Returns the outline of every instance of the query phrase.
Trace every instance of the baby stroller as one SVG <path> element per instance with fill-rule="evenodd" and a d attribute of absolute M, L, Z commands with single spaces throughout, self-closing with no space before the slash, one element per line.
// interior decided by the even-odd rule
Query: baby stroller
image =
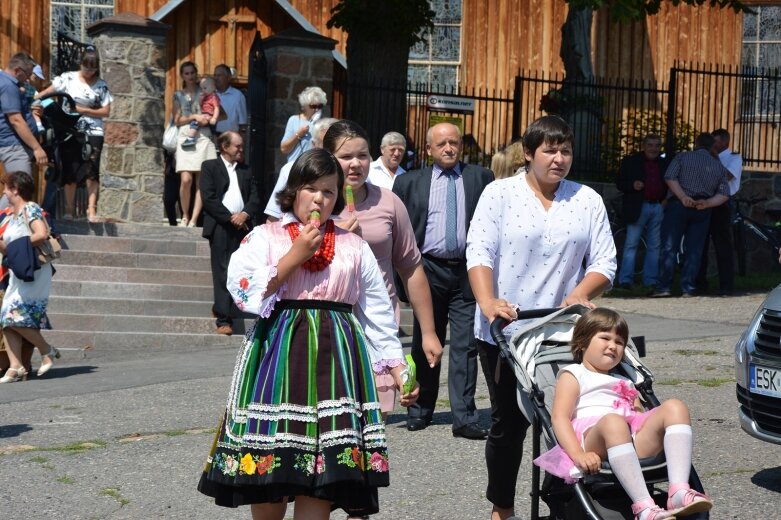
<path fill-rule="evenodd" d="M 64 159 L 81 156 L 84 161 L 91 155 L 91 148 L 86 133 L 78 127 L 81 115 L 75 112 L 75 103 L 70 95 L 63 93 L 56 93 L 41 97 L 42 113 L 41 119 L 44 128 L 43 147 L 54 166 L 46 171 L 47 190 L 43 206 L 50 214 L 54 214 L 54 199 L 63 171 Z"/>
<path fill-rule="evenodd" d="M 500 349 L 500 356 L 512 367 L 518 382 L 517 397 L 519 407 L 532 426 L 532 447 L 534 460 L 541 455 L 541 439 L 548 450 L 557 444 L 550 417 L 557 374 L 560 369 L 574 362 L 569 345 L 575 323 L 588 309 L 580 304 L 561 309 L 541 309 L 518 312 L 518 320 L 531 320 L 517 326 L 508 344 L 503 328 L 511 323 L 498 318 L 491 325 L 492 337 Z M 608 461 L 603 461 L 600 471 L 592 475 L 585 475 L 573 484 L 568 484 L 562 479 L 547 473 L 541 483 L 540 477 L 541 469 L 535 464 L 532 469 L 531 520 L 540 519 L 540 498 L 546 503 L 550 511 L 549 520 L 586 518 L 595 520 L 632 519 L 631 502 L 611 470 Z M 660 404 L 652 389 L 653 376 L 641 362 L 637 349 L 630 338 L 622 362 L 614 369 L 633 381 L 647 410 Z M 666 502 L 666 490 L 657 490 L 656 485 L 667 481 L 667 470 L 663 451 L 655 456 L 639 460 L 652 498 L 663 508 Z M 692 489 L 703 493 L 702 483 L 692 467 L 689 483 Z M 686 518 L 708 519 L 708 512 Z"/>

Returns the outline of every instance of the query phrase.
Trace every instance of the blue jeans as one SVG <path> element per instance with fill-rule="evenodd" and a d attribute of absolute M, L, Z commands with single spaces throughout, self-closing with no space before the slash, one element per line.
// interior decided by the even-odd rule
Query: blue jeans
<path fill-rule="evenodd" d="M 710 223 L 711 209 L 700 210 L 685 207 L 678 199 L 671 199 L 665 209 L 661 230 L 662 246 L 659 279 L 657 286 L 657 291 L 670 291 L 678 253 L 682 238 L 684 238 L 685 248 L 683 263 L 681 270 L 681 290 L 685 293 L 694 293 L 696 289 L 696 279 L 700 266 L 701 258 L 708 235 Z"/>
<path fill-rule="evenodd" d="M 646 245 L 646 250 L 642 274 L 643 284 L 647 286 L 655 286 L 658 280 L 659 262 L 661 243 L 661 226 L 664 213 L 662 205 L 658 203 L 643 202 L 640 215 L 637 221 L 626 226 L 626 235 L 618 280 L 618 284 L 633 284 L 637 249 L 640 242 L 641 236 L 645 235 Z"/>

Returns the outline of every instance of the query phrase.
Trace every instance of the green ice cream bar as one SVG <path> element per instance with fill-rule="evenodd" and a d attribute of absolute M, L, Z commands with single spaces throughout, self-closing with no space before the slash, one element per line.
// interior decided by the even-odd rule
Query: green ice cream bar
<path fill-rule="evenodd" d="M 311 212 L 309 221 L 314 227 L 319 228 L 321 223 L 321 216 L 319 211 L 316 210 Z"/>
<path fill-rule="evenodd" d="M 407 364 L 407 368 L 403 371 L 401 375 L 403 384 L 403 393 L 406 395 L 413 391 L 416 385 L 416 365 L 410 354 L 405 355 L 405 360 Z"/>

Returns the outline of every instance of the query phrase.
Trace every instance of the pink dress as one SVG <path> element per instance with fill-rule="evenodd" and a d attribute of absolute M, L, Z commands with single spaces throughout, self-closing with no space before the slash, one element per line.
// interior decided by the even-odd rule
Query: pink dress
<path fill-rule="evenodd" d="M 393 277 L 394 270 L 411 270 L 421 262 L 421 256 L 415 240 L 414 232 L 404 203 L 390 190 L 366 183 L 367 197 L 355 206 L 355 215 L 360 225 L 362 238 L 368 243 L 378 263 L 393 307 L 396 324 L 400 324 L 400 306 Z M 383 412 L 389 413 L 393 410 L 396 398 L 396 391 L 393 379 L 386 368 L 376 372 L 376 382 Z M 350 218 L 350 213 L 346 207 L 340 216 L 345 219 Z"/>

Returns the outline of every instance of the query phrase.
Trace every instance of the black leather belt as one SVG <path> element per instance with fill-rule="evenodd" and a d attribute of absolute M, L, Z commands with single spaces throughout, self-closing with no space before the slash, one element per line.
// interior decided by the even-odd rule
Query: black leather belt
<path fill-rule="evenodd" d="M 423 258 L 438 264 L 454 267 L 463 265 L 465 262 L 465 258 L 455 258 L 451 259 L 439 258 L 431 255 L 427 253 L 422 254 Z"/>

